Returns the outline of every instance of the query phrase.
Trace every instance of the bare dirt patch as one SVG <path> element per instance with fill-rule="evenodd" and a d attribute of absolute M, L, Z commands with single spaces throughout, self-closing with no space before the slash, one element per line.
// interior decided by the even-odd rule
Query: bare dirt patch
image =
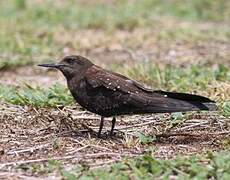
<path fill-rule="evenodd" d="M 62 74 L 54 70 L 49 70 L 41 68 L 35 65 L 36 66 L 32 66 L 20 67 L 16 69 L 12 69 L 7 71 L 4 71 L 0 72 L 1 76 L 0 77 L 0 84 L 13 85 L 29 84 L 33 86 L 33 85 L 38 86 L 50 86 L 53 84 L 57 83 L 61 84 L 66 85 L 66 81 Z"/>

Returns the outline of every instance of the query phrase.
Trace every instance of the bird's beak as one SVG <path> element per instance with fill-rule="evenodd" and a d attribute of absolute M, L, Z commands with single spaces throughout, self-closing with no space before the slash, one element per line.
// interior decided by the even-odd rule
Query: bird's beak
<path fill-rule="evenodd" d="M 62 64 L 39 64 L 38 66 L 52 68 L 59 68 L 64 65 Z"/>

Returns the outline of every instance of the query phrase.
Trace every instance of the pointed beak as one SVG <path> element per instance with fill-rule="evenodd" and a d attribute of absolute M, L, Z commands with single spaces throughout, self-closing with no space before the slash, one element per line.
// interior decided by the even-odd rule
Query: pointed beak
<path fill-rule="evenodd" d="M 64 65 L 60 64 L 39 64 L 38 66 L 52 68 L 58 68 Z"/>

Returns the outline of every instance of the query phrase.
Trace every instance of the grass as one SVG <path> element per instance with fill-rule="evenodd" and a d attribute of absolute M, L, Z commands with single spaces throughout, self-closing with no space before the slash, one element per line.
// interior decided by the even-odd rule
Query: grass
<path fill-rule="evenodd" d="M 10 59 L 4 59 L 0 61 L 0 71 L 6 70 L 8 69 L 12 69 L 18 67 L 28 65 L 30 65 L 34 62 L 30 60 L 21 59 L 16 57 L 13 58 L 9 60 Z"/>
<path fill-rule="evenodd" d="M 133 1 L 136 3 L 131 3 L 128 1 L 119 1 L 115 2 L 115 6 L 109 3 L 106 6 L 102 3 L 93 4 L 87 3 L 80 3 L 72 0 L 67 2 L 59 3 L 54 3 L 54 1 L 49 1 L 41 3 L 29 3 L 29 1 L 23 0 L 12 0 L 7 3 L 5 2 L 1 2 L 2 8 L 1 14 L 7 18 L 13 18 L 13 20 L 18 20 L 29 23 L 33 22 L 33 24 L 39 26 L 47 24 L 56 26 L 61 24 L 66 27 L 96 28 L 127 28 L 129 29 L 143 24 L 144 25 L 149 24 L 154 16 L 159 15 L 164 15 L 173 16 L 189 20 L 194 20 L 201 21 L 199 20 L 222 21 L 229 21 L 229 13 L 230 3 L 223 0 L 218 1 L 212 0 L 206 0 L 198 1 L 200 0 L 188 1 L 176 0 L 170 1 L 166 0 L 162 1 L 158 0 Z M 52 5 L 52 11 L 48 8 Z"/>
<path fill-rule="evenodd" d="M 73 99 L 70 95 L 66 88 L 58 84 L 55 84 L 50 87 L 46 89 L 39 87 L 32 87 L 26 84 L 27 85 L 25 85 L 21 87 L 0 85 L 0 99 L 1 99 L 8 102 L 13 104 L 24 105 L 28 105 L 36 107 L 56 107 L 68 105 L 72 103 L 73 103 Z"/>
<path fill-rule="evenodd" d="M 211 85 L 217 82 L 226 82 L 226 83 L 230 81 L 230 73 L 229 68 L 223 65 L 218 66 L 216 69 L 212 68 L 201 67 L 197 65 L 190 66 L 184 69 L 167 66 L 161 69 L 158 65 L 150 64 L 144 64 L 138 65 L 125 69 L 116 69 L 119 71 L 124 71 L 123 73 L 128 75 L 130 77 L 158 89 L 168 90 L 182 92 L 201 92 L 210 93 L 207 95 L 212 95 L 212 92 L 216 90 L 214 88 L 207 90 Z M 73 102 L 73 99 L 70 94 L 66 88 L 60 85 L 56 84 L 49 88 L 35 87 L 36 88 L 26 85 L 19 87 L 0 85 L 0 99 L 14 104 L 25 105 L 30 105 L 38 107 L 54 107 L 62 105 L 67 105 Z M 217 97 L 213 97 L 217 100 L 222 104 L 230 98 L 228 94 L 225 95 L 226 99 L 222 99 Z M 228 114 L 228 103 L 225 109 L 226 114 Z"/>
<path fill-rule="evenodd" d="M 109 179 L 156 179 L 171 179 L 169 178 L 178 179 L 221 179 L 225 180 L 229 179 L 230 175 L 230 154 L 227 150 L 222 152 L 216 153 L 208 152 L 205 154 L 197 156 L 183 157 L 178 156 L 174 159 L 170 160 L 166 160 L 158 159 L 154 157 L 150 154 L 146 154 L 142 156 L 136 158 L 130 159 L 124 159 L 123 161 L 104 168 L 89 169 L 89 167 L 83 164 L 79 164 L 74 167 L 70 170 L 65 170 L 63 166 L 60 162 L 51 160 L 45 165 L 37 165 L 35 164 L 29 167 L 23 167 L 28 171 L 32 169 L 33 172 L 37 174 L 51 173 L 56 170 L 61 174 L 62 178 L 67 180 L 78 179 Z"/>
<path fill-rule="evenodd" d="M 145 155 L 141 157 L 132 160 L 128 160 L 124 162 L 113 165 L 108 170 L 100 169 L 95 170 L 87 172 L 86 175 L 80 176 L 80 179 L 90 178 L 95 178 L 100 177 L 100 179 L 108 179 L 109 177 L 113 177 L 113 179 L 126 179 L 130 178 L 135 177 L 135 179 L 150 179 L 154 178 L 167 179 L 171 177 L 176 177 L 179 179 L 206 179 L 210 178 L 223 179 L 227 180 L 230 176 L 230 168 L 229 164 L 230 156 L 229 152 L 225 152 L 217 154 L 219 153 L 214 154 L 210 153 L 204 157 L 199 156 L 197 157 L 191 157 L 187 158 L 179 157 L 173 160 L 160 160 L 153 157 L 149 155 Z"/>
<path fill-rule="evenodd" d="M 193 41 L 200 42 L 201 40 L 206 41 L 214 40 L 215 41 L 224 41 L 228 42 L 230 35 L 228 26 L 220 27 L 214 26 L 205 30 L 195 27 L 194 24 L 203 21 L 223 23 L 229 21 L 230 3 L 227 1 L 203 0 L 185 1 L 179 0 L 167 1 L 153 0 L 135 1 L 135 4 L 128 1 L 116 1 L 115 5 L 108 3 L 105 5 L 101 3 L 92 4 L 90 3 L 82 3 L 71 0 L 66 2 L 45 1 L 41 3 L 23 0 L 0 1 L 0 22 L 1 30 L 0 35 L 1 39 L 0 44 L 0 60 L 1 58 L 0 68 L 3 69 L 35 63 L 42 60 L 62 56 L 63 49 L 66 45 L 78 49 L 82 48 L 84 38 L 74 41 L 79 41 L 78 43 L 72 42 L 74 34 L 69 32 L 75 32 L 81 29 L 99 29 L 111 34 L 118 29 L 123 30 L 133 30 L 137 28 L 150 28 L 158 31 L 154 36 L 158 38 L 158 41 L 167 40 L 180 42 L 183 41 Z M 62 42 L 58 41 L 57 34 L 61 34 L 67 31 L 71 39 L 67 42 Z M 174 25 L 166 27 L 177 19 L 180 22 L 192 22 L 186 26 L 176 26 Z M 94 49 L 93 45 L 89 45 Z"/>
<path fill-rule="evenodd" d="M 217 81 L 230 81 L 230 72 L 228 66 L 220 65 L 217 69 L 211 68 L 207 68 L 203 66 L 195 65 L 190 66 L 186 68 L 176 68 L 170 65 L 166 65 L 165 67 L 161 68 L 157 65 L 151 64 L 144 65 L 138 65 L 134 67 L 127 70 L 127 74 L 132 77 L 140 81 L 142 80 L 148 84 L 153 86 L 157 88 L 172 90 L 183 91 L 188 91 L 192 89 L 196 89 L 197 90 L 201 89 L 206 89 L 208 85 L 212 82 Z"/>
<path fill-rule="evenodd" d="M 225 102 L 223 106 L 223 112 L 224 116 L 229 117 L 230 117 L 230 101 L 226 102 Z"/>
<path fill-rule="evenodd" d="M 228 85 L 230 81 L 230 71 L 229 67 L 220 64 L 217 68 L 207 67 L 200 65 L 192 65 L 182 69 L 182 68 L 175 67 L 168 65 L 161 67 L 157 65 L 151 64 L 142 64 L 136 66 L 125 69 L 119 69 L 119 67 L 116 67 L 118 72 L 119 71 L 123 73 L 121 74 L 125 74 L 134 79 L 149 85 L 155 89 L 160 89 L 168 91 L 187 92 L 198 94 L 210 97 L 214 100 L 218 101 L 222 106 L 224 102 L 230 101 L 230 97 L 228 93 L 229 91 L 229 87 Z M 223 83 L 223 88 L 217 86 L 218 82 L 219 84 Z"/>
<path fill-rule="evenodd" d="M 230 71 L 227 66 L 221 65 L 216 68 L 209 68 L 197 65 L 193 65 L 183 69 L 170 66 L 159 67 L 158 65 L 154 64 L 140 64 L 133 67 L 125 68 L 121 68 L 117 66 L 113 66 L 115 70 L 127 75 L 133 79 L 137 80 L 150 86 L 157 90 L 160 89 L 168 91 L 187 92 L 203 95 L 209 97 L 214 100 L 217 101 L 224 116 L 229 117 L 229 107 L 230 97 L 228 93 L 229 91 L 227 84 L 230 82 Z M 38 87 L 32 87 L 26 84 L 20 87 L 1 85 L 0 83 L 0 99 L 7 102 L 14 104 L 23 105 L 28 105 L 36 107 L 56 107 L 69 105 L 74 103 L 73 99 L 66 87 L 58 84 L 55 84 L 48 88 Z M 217 83 L 222 83 L 224 84 L 222 88 L 215 87 Z"/>

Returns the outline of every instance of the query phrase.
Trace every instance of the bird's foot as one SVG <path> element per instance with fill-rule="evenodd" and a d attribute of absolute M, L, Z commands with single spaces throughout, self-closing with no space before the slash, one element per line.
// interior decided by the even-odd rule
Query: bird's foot
<path fill-rule="evenodd" d="M 109 131 L 107 132 L 108 134 L 111 138 L 117 135 L 119 131 L 115 129 L 113 131 Z"/>

